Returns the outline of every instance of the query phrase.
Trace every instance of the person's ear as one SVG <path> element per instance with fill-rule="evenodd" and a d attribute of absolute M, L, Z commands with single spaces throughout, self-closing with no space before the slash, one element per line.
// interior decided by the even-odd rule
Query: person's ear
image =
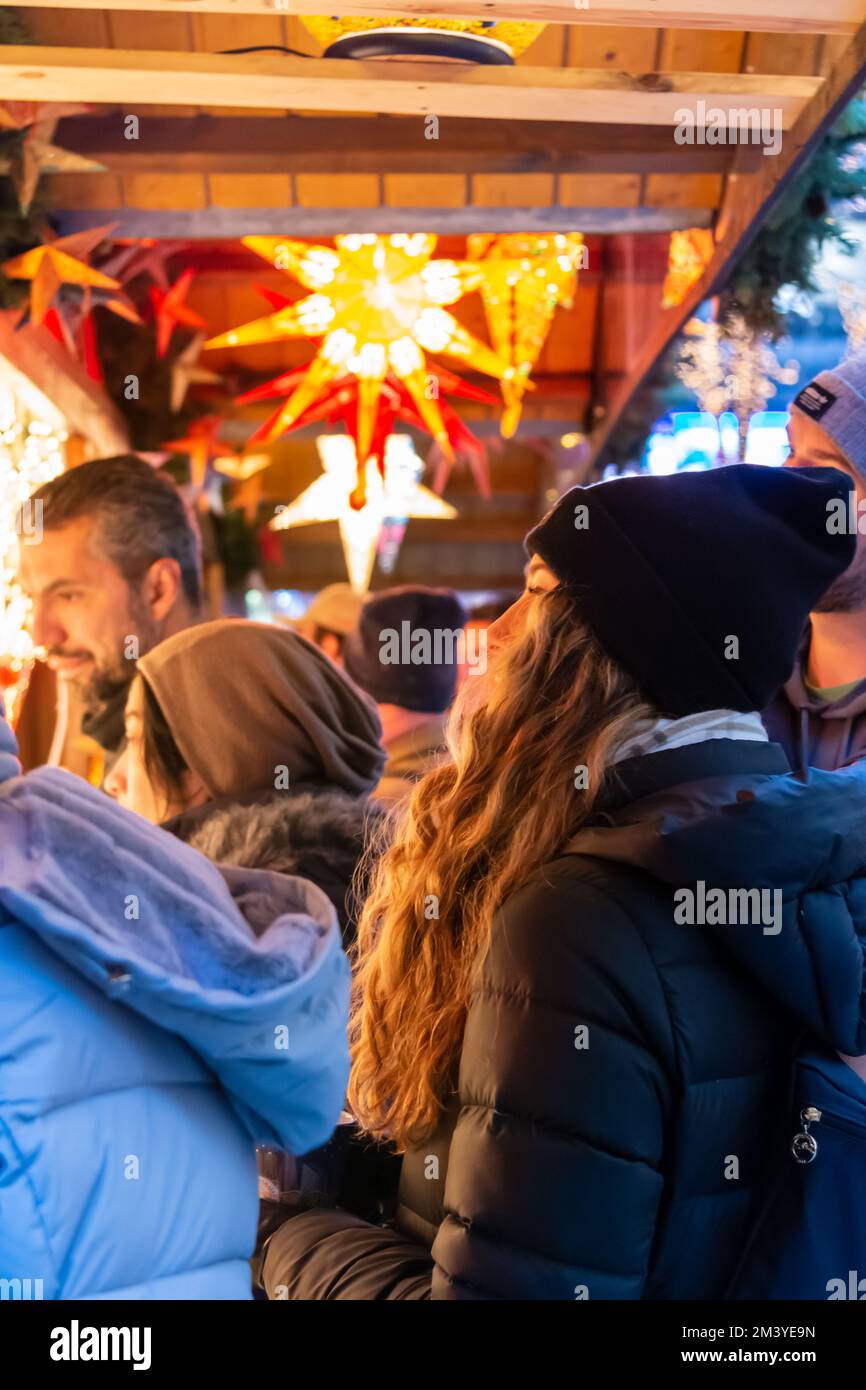
<path fill-rule="evenodd" d="M 154 621 L 161 621 L 171 612 L 181 592 L 182 580 L 180 565 L 174 558 L 162 557 L 152 563 L 145 576 L 143 588 L 144 597 Z"/>
<path fill-rule="evenodd" d="M 183 774 L 183 783 L 184 805 L 185 809 L 192 809 L 206 803 L 212 799 L 212 794 L 199 777 L 192 769 L 187 768 Z"/>

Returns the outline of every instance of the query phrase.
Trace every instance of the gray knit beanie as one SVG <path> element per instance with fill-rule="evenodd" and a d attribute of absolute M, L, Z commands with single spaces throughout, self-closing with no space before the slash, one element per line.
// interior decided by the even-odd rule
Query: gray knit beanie
<path fill-rule="evenodd" d="M 866 351 L 845 360 L 831 370 L 823 371 L 801 390 L 793 403 L 795 407 L 818 424 L 841 450 L 854 468 L 866 478 Z"/>

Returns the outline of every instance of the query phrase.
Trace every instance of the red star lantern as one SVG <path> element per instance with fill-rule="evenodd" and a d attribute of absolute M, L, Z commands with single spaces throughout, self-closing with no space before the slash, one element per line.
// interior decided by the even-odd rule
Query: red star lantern
<path fill-rule="evenodd" d="M 151 286 L 150 297 L 154 307 L 157 326 L 157 352 L 160 359 L 166 355 L 174 329 L 178 325 L 196 330 L 207 329 L 206 321 L 184 302 L 194 275 L 193 269 L 187 269 L 166 292 Z"/>
<path fill-rule="evenodd" d="M 254 432 L 249 441 L 250 446 L 260 442 L 270 442 L 281 434 L 324 420 L 331 424 L 342 424 L 358 448 L 359 383 L 356 377 L 346 374 L 340 378 L 287 429 L 281 406 Z M 368 457 L 375 459 L 379 472 L 383 475 L 385 442 L 399 420 L 427 433 L 427 426 L 409 390 L 391 373 L 382 383 L 379 408 Z M 452 454 L 460 454 L 469 464 L 481 495 L 487 498 L 491 495 L 486 449 L 440 394 L 438 404 Z M 290 395 L 308 371 L 305 366 L 279 376 L 236 398 L 241 404 Z M 449 370 L 439 367 L 436 375 L 441 392 L 493 406 L 498 406 L 497 398 L 480 388 L 471 386 Z M 351 497 L 351 505 L 359 511 L 365 504 L 364 470 L 359 459 L 359 478 Z M 436 490 L 441 492 L 447 480 L 448 468 L 441 460 L 437 471 Z"/>

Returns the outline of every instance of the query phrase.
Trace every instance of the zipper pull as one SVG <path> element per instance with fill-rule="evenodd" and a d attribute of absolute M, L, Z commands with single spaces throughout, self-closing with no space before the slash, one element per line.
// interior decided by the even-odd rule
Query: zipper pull
<path fill-rule="evenodd" d="M 791 1144 L 791 1151 L 795 1160 L 800 1164 L 807 1164 L 812 1162 L 816 1156 L 818 1149 L 818 1144 L 816 1139 L 809 1131 L 810 1124 L 821 1122 L 822 1114 L 821 1110 L 813 1106 L 809 1106 L 802 1109 L 800 1113 L 800 1121 L 803 1127 L 802 1131 L 795 1135 Z"/>

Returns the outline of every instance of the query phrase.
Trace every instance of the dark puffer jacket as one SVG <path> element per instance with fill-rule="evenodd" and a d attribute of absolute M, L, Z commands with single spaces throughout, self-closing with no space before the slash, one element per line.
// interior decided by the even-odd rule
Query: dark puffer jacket
<path fill-rule="evenodd" d="M 380 820 L 382 811 L 364 798 L 355 798 L 337 789 L 301 786 L 289 791 L 270 791 L 243 798 L 216 799 L 174 818 L 163 827 L 215 862 L 248 868 L 265 869 L 306 878 L 324 891 L 337 910 L 345 947 L 354 940 L 358 905 L 353 894 L 353 877 L 366 844 Z"/>
<path fill-rule="evenodd" d="M 404 1158 L 397 1228 L 374 1228 L 341 1211 L 308 1212 L 287 1222 L 271 1241 L 264 1273 L 269 1292 L 288 1298 L 591 1299 L 706 1299 L 724 1296 L 754 1214 L 764 1174 L 785 1157 L 794 1128 L 788 1102 L 792 1053 L 807 1032 L 849 1055 L 866 1053 L 866 767 L 814 774 L 808 785 L 790 775 L 778 745 L 716 740 L 699 746 L 661 752 L 625 763 L 602 817 L 501 909 L 466 1024 L 457 1089 L 436 1136 Z M 768 917 L 738 925 L 687 925 L 675 921 L 675 890 L 702 881 L 709 887 L 768 889 Z M 781 930 L 771 919 L 780 889 Z"/>

